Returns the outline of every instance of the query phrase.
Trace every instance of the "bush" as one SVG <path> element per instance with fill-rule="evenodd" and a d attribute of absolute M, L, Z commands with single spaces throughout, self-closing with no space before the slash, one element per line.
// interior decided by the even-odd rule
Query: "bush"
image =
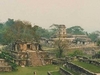
<path fill-rule="evenodd" d="M 5 52 L 2 51 L 0 54 L 0 58 L 5 59 L 12 68 L 12 70 L 16 70 L 17 66 L 15 63 L 13 58 L 9 53 Z"/>
<path fill-rule="evenodd" d="M 83 55 L 83 52 L 80 50 L 76 50 L 73 52 L 68 54 L 68 56 L 72 56 L 73 57 L 79 55 Z"/>

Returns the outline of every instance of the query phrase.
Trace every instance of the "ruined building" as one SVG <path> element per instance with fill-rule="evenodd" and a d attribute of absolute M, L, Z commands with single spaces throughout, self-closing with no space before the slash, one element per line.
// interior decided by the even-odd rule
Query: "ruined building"
<path fill-rule="evenodd" d="M 90 37 L 89 39 L 87 35 L 75 35 L 67 34 L 66 27 L 65 25 L 59 25 L 58 29 L 56 33 L 52 38 L 52 40 L 67 40 L 73 43 L 73 42 L 77 42 L 75 43 L 79 44 L 77 43 L 81 44 L 79 43 L 86 44 L 87 44 L 91 42 L 91 41 Z"/>
<path fill-rule="evenodd" d="M 42 51 L 40 51 L 41 47 L 40 49 L 40 44 L 39 44 L 35 42 L 34 43 L 32 42 L 27 42 L 19 40 L 16 41 L 16 42 L 12 44 L 12 48 L 11 53 L 14 59 L 15 57 L 15 60 L 14 60 L 18 66 L 19 65 L 23 67 L 26 66 L 39 66 L 47 64 L 45 63 L 49 61 L 50 62 L 52 61 L 50 60 L 45 60 L 44 58 L 46 55 L 46 53 Z"/>

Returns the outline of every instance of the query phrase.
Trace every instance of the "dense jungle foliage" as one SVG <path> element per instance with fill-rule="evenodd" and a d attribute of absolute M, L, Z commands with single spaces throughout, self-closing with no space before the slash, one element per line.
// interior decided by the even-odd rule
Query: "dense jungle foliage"
<path fill-rule="evenodd" d="M 0 23 L 0 44 L 4 44 L 2 45 L 8 44 L 18 39 L 23 39 L 25 41 L 29 41 L 33 40 L 33 37 L 35 41 L 38 42 L 39 42 L 39 40 L 41 37 L 48 38 L 52 37 L 55 33 L 56 32 L 56 28 L 47 29 L 37 26 L 39 25 L 35 25 L 33 26 L 30 22 L 26 21 L 16 20 L 12 19 L 8 19 L 6 22 Z M 90 39 L 91 37 L 92 41 L 96 41 L 100 39 L 98 38 L 100 35 L 100 31 L 96 31 L 89 33 L 85 31 L 84 30 L 82 27 L 78 26 L 72 26 L 74 27 L 67 28 L 66 31 L 68 34 L 77 35 L 87 35 Z"/>

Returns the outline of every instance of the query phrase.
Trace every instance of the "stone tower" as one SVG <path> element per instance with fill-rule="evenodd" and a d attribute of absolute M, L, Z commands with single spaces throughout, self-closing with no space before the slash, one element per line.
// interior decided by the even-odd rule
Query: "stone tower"
<path fill-rule="evenodd" d="M 60 39 L 65 38 L 67 37 L 66 30 L 66 26 L 64 25 L 59 25 L 59 28 L 56 35 L 57 35 L 57 38 L 62 38 Z"/>

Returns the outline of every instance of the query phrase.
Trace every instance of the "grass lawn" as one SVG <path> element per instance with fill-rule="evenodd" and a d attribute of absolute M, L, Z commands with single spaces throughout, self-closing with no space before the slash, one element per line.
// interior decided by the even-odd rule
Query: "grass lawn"
<path fill-rule="evenodd" d="M 54 71 L 56 72 L 51 72 L 52 75 L 62 75 L 58 72 L 60 71 Z"/>
<path fill-rule="evenodd" d="M 83 62 L 75 61 L 73 61 L 73 63 L 82 67 L 83 67 L 88 70 L 95 73 L 100 73 L 100 66 L 97 66 Z"/>
<path fill-rule="evenodd" d="M 0 75 L 34 75 L 33 73 L 35 70 L 36 74 L 37 75 L 47 75 L 47 71 L 58 71 L 60 66 L 54 65 L 45 65 L 45 66 L 31 67 L 18 67 L 18 71 L 10 72 L 0 72 Z"/>

